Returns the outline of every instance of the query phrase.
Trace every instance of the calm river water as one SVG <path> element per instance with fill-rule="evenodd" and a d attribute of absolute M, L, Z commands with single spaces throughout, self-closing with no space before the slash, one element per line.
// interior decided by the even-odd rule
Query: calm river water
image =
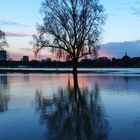
<path fill-rule="evenodd" d="M 0 74 L 0 140 L 70 140 L 140 140 L 140 74 L 119 74 L 79 74 L 79 94 L 75 96 L 72 87 L 73 83 L 72 79 L 72 75 L 66 74 Z"/>

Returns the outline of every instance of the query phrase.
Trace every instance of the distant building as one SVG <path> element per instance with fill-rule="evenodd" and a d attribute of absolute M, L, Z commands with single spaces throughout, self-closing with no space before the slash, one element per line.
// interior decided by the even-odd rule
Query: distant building
<path fill-rule="evenodd" d="M 5 50 L 0 50 L 0 61 L 6 61 L 7 59 L 7 54 Z"/>
<path fill-rule="evenodd" d="M 122 58 L 123 60 L 127 60 L 130 59 L 130 58 L 127 53 L 126 51 L 125 54 Z"/>
<path fill-rule="evenodd" d="M 22 61 L 24 62 L 28 62 L 29 60 L 29 56 L 23 56 Z"/>

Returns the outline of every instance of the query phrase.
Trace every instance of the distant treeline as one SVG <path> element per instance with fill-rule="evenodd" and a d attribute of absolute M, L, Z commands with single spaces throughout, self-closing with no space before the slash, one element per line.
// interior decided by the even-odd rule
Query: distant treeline
<path fill-rule="evenodd" d="M 109 67 L 121 68 L 132 67 L 136 67 L 134 68 L 140 67 L 140 57 L 135 57 L 131 58 L 127 56 L 125 56 L 121 59 L 117 59 L 115 58 L 109 59 L 105 57 L 100 58 L 95 60 L 87 59 L 83 59 L 79 62 L 78 63 L 78 67 L 83 68 L 96 68 L 102 67 L 100 68 Z M 40 68 L 71 68 L 72 66 L 72 62 L 70 61 L 64 61 L 66 62 L 58 61 L 53 61 L 50 59 L 46 59 L 48 60 L 40 61 L 34 60 L 26 62 L 20 61 L 1 61 L 0 63 L 0 67 L 23 67 Z"/>

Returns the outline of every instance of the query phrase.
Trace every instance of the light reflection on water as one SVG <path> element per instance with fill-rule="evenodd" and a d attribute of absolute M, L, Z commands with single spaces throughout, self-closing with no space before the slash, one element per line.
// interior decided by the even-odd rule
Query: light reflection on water
<path fill-rule="evenodd" d="M 12 140 L 10 139 L 19 140 L 32 140 L 30 139 L 36 140 L 40 139 L 41 140 L 54 140 L 59 138 L 63 140 L 68 139 L 91 140 L 89 139 L 102 140 L 120 140 L 130 139 L 140 140 L 140 133 L 139 135 L 140 126 L 140 75 L 134 76 L 113 76 L 97 75 L 87 74 L 79 75 L 79 91 L 77 96 L 73 95 L 72 80 L 72 76 L 67 74 L 0 74 L 0 140 Z"/>

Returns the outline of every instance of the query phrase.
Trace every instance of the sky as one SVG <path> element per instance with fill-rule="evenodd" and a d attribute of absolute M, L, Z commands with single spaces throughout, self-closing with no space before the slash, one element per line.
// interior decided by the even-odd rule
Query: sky
<path fill-rule="evenodd" d="M 36 28 L 37 24 L 41 24 L 42 22 L 42 18 L 40 13 L 40 9 L 42 0 L 0 0 L 0 29 L 6 32 L 7 38 L 8 43 L 10 47 L 7 49 L 14 58 L 18 58 L 22 56 L 23 55 L 30 55 L 31 59 L 34 59 L 32 47 L 29 42 L 32 41 L 32 34 L 36 34 Z M 103 44 L 111 42 L 116 42 L 133 41 L 140 40 L 140 26 L 139 28 L 140 22 L 140 0 L 100 0 L 100 3 L 103 4 L 107 18 L 105 24 L 103 28 L 104 30 L 102 36 L 102 42 Z M 102 52 L 102 54 L 107 54 L 104 52 Z M 44 52 L 47 53 L 47 51 Z M 115 47 L 114 50 L 115 52 Z M 50 55 L 49 53 L 48 56 Z"/>

